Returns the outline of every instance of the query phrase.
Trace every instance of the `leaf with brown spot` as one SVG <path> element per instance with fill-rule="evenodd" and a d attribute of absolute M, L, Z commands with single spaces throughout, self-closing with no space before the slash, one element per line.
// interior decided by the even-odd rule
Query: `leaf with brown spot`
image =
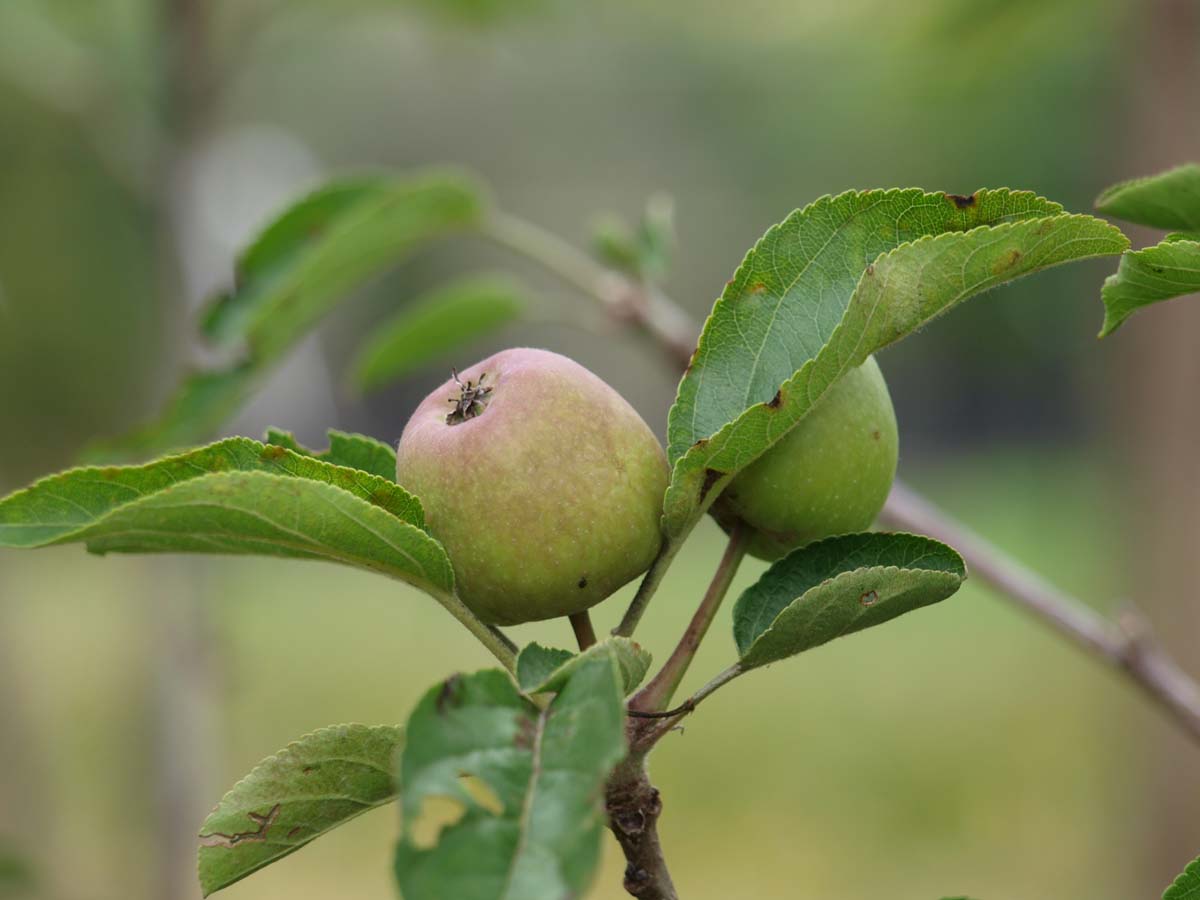
<path fill-rule="evenodd" d="M 602 803 L 603 785 L 626 751 L 624 702 L 617 663 L 611 651 L 584 655 L 544 710 L 520 694 L 508 674 L 494 669 L 464 676 L 451 703 L 439 708 L 440 685 L 429 690 L 409 719 L 400 766 L 403 834 L 395 854 L 395 872 L 404 900 L 527 900 L 581 896 L 591 882 L 600 861 L 605 819 Z M 422 810 L 445 799 L 462 808 L 462 815 L 442 828 L 432 843 L 419 840 Z"/>
<path fill-rule="evenodd" d="M 390 726 L 341 725 L 325 728 L 304 737 L 260 763 L 228 792 L 201 826 L 199 838 L 198 874 L 204 896 L 224 888 L 300 848 L 322 834 L 371 809 L 391 801 L 395 796 L 394 762 L 402 742 L 402 729 Z"/>
<path fill-rule="evenodd" d="M 1007 280 L 1067 261 L 1121 252 L 1129 244 L 1116 228 L 1093 217 L 1066 215 L 1059 205 L 1026 192 L 980 189 L 966 206 L 947 202 L 946 195 L 913 190 L 853 192 L 817 201 L 768 231 L 747 256 L 706 323 L 691 371 L 682 379 L 667 427 L 673 476 L 664 502 L 664 531 L 671 546 L 680 543 L 715 498 L 713 472 L 730 479 L 794 428 L 837 379 L 876 351 L 904 337 L 966 299 Z M 768 288 L 749 302 L 744 298 L 747 286 L 762 283 Z"/>
<path fill-rule="evenodd" d="M 746 670 L 771 663 L 822 645 L 830 640 L 884 623 L 900 615 L 940 601 L 955 593 L 966 577 L 965 563 L 956 551 L 932 539 L 908 534 L 865 533 L 833 537 L 795 550 L 774 564 L 738 598 L 733 614 L 734 634 L 739 652 L 739 665 Z"/>
<path fill-rule="evenodd" d="M 1146 306 L 1200 292 L 1200 241 L 1187 239 L 1184 235 L 1173 235 L 1157 245 L 1123 254 L 1117 272 L 1105 280 L 1101 294 L 1105 310 L 1105 317 L 1099 337 L 1105 337 L 1113 333 L 1133 314 Z"/>

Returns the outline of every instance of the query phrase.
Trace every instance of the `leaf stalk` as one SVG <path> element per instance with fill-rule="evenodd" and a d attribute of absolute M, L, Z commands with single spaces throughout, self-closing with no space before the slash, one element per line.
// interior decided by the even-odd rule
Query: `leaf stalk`
<path fill-rule="evenodd" d="M 630 709 L 645 712 L 662 710 L 671 700 L 679 686 L 726 596 L 747 549 L 747 531 L 741 523 L 735 523 L 730 531 L 728 543 L 712 579 L 692 619 L 671 656 L 651 682 L 634 697 L 630 704 Z"/>

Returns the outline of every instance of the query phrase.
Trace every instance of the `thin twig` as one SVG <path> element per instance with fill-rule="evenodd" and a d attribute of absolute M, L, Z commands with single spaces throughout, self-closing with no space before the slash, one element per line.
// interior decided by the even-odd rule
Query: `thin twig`
<path fill-rule="evenodd" d="M 726 548 L 710 583 L 692 619 L 671 656 L 652 680 L 631 700 L 630 709 L 645 712 L 659 711 L 668 704 L 678 688 L 726 595 L 746 551 L 746 536 L 744 528 L 739 524 L 732 527 Z"/>
<path fill-rule="evenodd" d="M 1200 686 L 1182 670 L 1154 638 L 1143 618 L 1131 610 L 1123 614 L 1120 627 L 1115 627 L 1079 599 L 1051 585 L 1033 571 L 948 516 L 905 485 L 896 482 L 881 518 L 890 525 L 925 534 L 949 544 L 963 556 L 971 573 L 1012 600 L 1072 642 L 1114 668 L 1127 674 L 1145 693 L 1173 715 L 1192 737 L 1200 741 Z"/>
<path fill-rule="evenodd" d="M 583 610 L 582 612 L 570 614 L 568 618 L 574 632 L 580 651 L 585 651 L 596 644 L 597 640 L 593 625 L 588 610 Z"/>
<path fill-rule="evenodd" d="M 636 710 L 627 710 L 628 718 L 636 720 L 630 729 L 631 746 L 636 752 L 647 753 L 665 735 L 676 728 L 682 720 L 693 712 L 701 702 L 720 688 L 746 672 L 736 663 L 720 673 L 690 697 L 683 703 L 670 710 L 659 712 L 644 712 Z"/>
<path fill-rule="evenodd" d="M 691 318 L 684 310 L 655 287 L 637 282 L 609 270 L 557 235 L 533 223 L 507 213 L 494 212 L 485 224 L 484 234 L 493 241 L 535 262 L 571 286 L 601 303 L 617 320 L 631 323 L 658 344 L 680 368 L 688 366 L 699 333 Z"/>

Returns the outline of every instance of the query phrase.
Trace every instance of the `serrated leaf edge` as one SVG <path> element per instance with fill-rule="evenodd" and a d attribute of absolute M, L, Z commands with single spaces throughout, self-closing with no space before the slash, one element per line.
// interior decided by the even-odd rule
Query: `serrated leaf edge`
<path fill-rule="evenodd" d="M 814 215 L 821 210 L 853 197 L 864 198 L 885 202 L 909 193 L 924 199 L 953 198 L 950 194 L 917 187 L 897 188 L 850 189 L 836 194 L 826 194 L 791 212 L 782 220 L 770 226 L 744 255 L 706 319 L 684 377 L 699 359 L 716 317 L 717 308 L 733 301 L 725 296 L 725 291 L 747 272 L 752 260 L 782 231 L 800 220 Z M 1056 211 L 1052 216 L 1028 216 L 1015 221 L 1043 218 L 1054 218 L 1066 214 L 1063 205 L 1030 191 L 1001 188 L 979 188 L 970 195 L 973 199 L 981 194 L 996 195 L 1004 194 L 1014 198 L 1030 199 L 1044 203 Z M 944 232 L 940 235 L 925 236 L 917 241 L 908 241 L 876 257 L 875 262 L 890 252 L 929 237 L 939 237 L 946 234 L 956 235 L 967 234 L 982 228 L 990 228 L 1013 223 L 1006 221 L 977 226 L 967 232 L 957 231 Z M 684 382 L 681 377 L 672 410 L 678 408 Z M 712 440 L 724 429 L 720 429 L 702 440 Z M 691 447 L 679 459 L 685 458 Z M 861 215 L 863 209 L 854 214 Z"/>
<path fill-rule="evenodd" d="M 245 436 L 233 436 L 207 444 L 178 451 L 141 464 L 100 466 L 96 465 L 77 466 L 43 476 L 30 484 L 0 497 L 0 505 L 9 503 L 46 486 L 57 479 L 95 473 L 102 476 L 105 472 L 148 470 L 165 463 L 179 463 L 192 454 L 226 446 L 239 445 L 260 455 L 268 449 L 280 451 L 299 460 L 319 463 L 337 470 L 356 473 L 391 490 L 397 489 L 414 502 L 421 517 L 420 525 L 401 519 L 382 508 L 344 489 L 325 481 L 285 472 L 233 468 L 208 471 L 183 481 L 177 481 L 151 494 L 144 494 L 113 508 L 92 522 L 46 544 L 33 545 L 31 549 L 69 542 L 69 536 L 95 524 L 112 513 L 152 496 L 157 496 L 182 484 L 213 475 L 258 472 L 256 473 L 323 484 L 343 491 L 403 523 L 428 534 L 424 524 L 424 509 L 419 497 L 395 482 L 361 469 L 335 464 L 314 455 L 304 456 L 282 445 L 259 441 Z"/>
<path fill-rule="evenodd" d="M 1189 900 L 1194 896 L 1200 896 L 1200 858 L 1197 858 L 1187 865 L 1184 869 L 1165 890 L 1161 900 Z M 1189 894 L 1177 893 L 1188 888 Z M 1189 885 L 1187 881 L 1193 882 Z"/>
<path fill-rule="evenodd" d="M 1195 170 L 1200 174 L 1200 163 L 1185 163 L 1156 173 L 1137 177 L 1118 182 L 1104 189 L 1094 200 L 1094 208 L 1106 214 L 1110 214 L 1104 207 L 1111 202 L 1119 195 L 1130 189 L 1144 186 L 1158 180 L 1191 170 Z"/>
<path fill-rule="evenodd" d="M 958 564 L 959 572 L 954 573 L 939 569 L 929 569 L 911 565 L 863 566 L 842 571 L 836 575 L 813 586 L 791 601 L 773 617 L 770 624 L 756 635 L 744 652 L 739 651 L 739 660 L 748 655 L 759 640 L 773 629 L 778 620 L 786 611 L 804 600 L 807 595 L 844 576 L 855 575 L 867 571 L 878 570 L 885 573 L 894 572 L 923 572 L 950 576 L 956 579 L 960 585 L 967 580 L 969 574 L 965 559 L 959 552 L 949 545 L 928 536 L 911 532 L 873 532 L 899 538 L 909 538 L 931 543 L 952 555 Z M 824 544 L 846 538 L 849 535 L 834 535 L 806 545 L 803 550 L 815 549 Z"/>
<path fill-rule="evenodd" d="M 717 473 L 687 519 L 677 524 L 672 523 L 669 505 L 672 495 L 683 489 L 685 481 L 695 482 L 701 471 L 699 467 L 689 466 L 688 478 L 681 478 L 681 470 L 698 448 L 727 437 L 746 417 L 770 406 L 770 401 L 753 404 L 711 436 L 697 441 L 673 464 L 671 481 L 664 499 L 663 529 L 665 533 L 677 541 L 683 538 L 704 514 L 723 488 L 736 474 L 768 450 L 801 422 L 824 393 L 835 382 L 834 378 L 814 400 L 810 389 L 808 410 L 776 436 L 772 442 L 751 457 L 739 456 L 736 466 L 730 472 L 707 468 L 707 473 Z M 878 256 L 865 268 L 856 285 L 845 311 L 850 310 L 865 278 L 885 259 L 914 247 L 950 240 L 965 240 L 984 231 L 1002 231 L 1038 223 L 1074 220 L 1095 222 L 1103 225 L 1128 245 L 1128 238 L 1115 226 L 1089 214 L 1060 213 L 1052 216 L 1037 216 L 990 225 L 980 225 L 966 231 L 948 231 L 902 243 Z M 840 363 L 839 377 L 855 364 L 861 363 L 867 356 L 908 336 L 956 307 L 974 294 L 968 294 L 953 300 L 912 330 L 863 353 L 856 350 Z M 782 393 L 795 388 L 798 382 L 818 363 L 846 326 L 845 313 L 821 349 L 779 387 Z M 988 290 L 1043 270 L 1047 266 L 1028 270 L 991 286 Z M 1123 251 L 1115 251 L 1074 257 L 1066 262 L 1112 255 Z M 1014 193 L 1033 194 L 1027 191 Z"/>
<path fill-rule="evenodd" d="M 624 669 L 621 664 L 619 653 L 615 648 L 620 645 L 628 645 L 632 654 L 637 657 L 645 656 L 647 660 L 647 672 L 652 661 L 652 654 L 633 639 L 618 635 L 613 635 L 601 641 L 584 651 L 574 654 L 558 666 L 545 678 L 535 685 L 528 689 L 517 683 L 518 690 L 526 696 L 547 692 L 551 684 L 561 677 L 564 670 L 586 664 L 588 658 L 596 658 L 603 654 L 610 656 L 617 669 L 619 682 L 625 695 L 635 689 L 640 680 L 631 684 L 625 689 Z M 557 648 L 542 647 L 542 649 L 552 650 Z M 513 680 L 517 682 L 514 673 Z M 643 672 L 642 679 L 646 676 Z"/>
<path fill-rule="evenodd" d="M 883 576 L 902 573 L 920 573 L 935 579 L 961 586 L 967 576 L 960 576 L 941 570 L 914 568 L 899 566 L 866 566 L 851 570 L 846 570 L 810 588 L 789 603 L 775 616 L 770 625 L 756 636 L 745 652 L 739 652 L 739 665 L 752 655 L 756 646 L 765 638 L 773 632 L 781 617 L 797 606 L 801 605 L 810 594 L 866 572 L 878 572 Z M 821 644 L 827 643 L 845 636 L 848 632 L 842 631 Z M 771 663 L 761 663 L 750 668 L 755 668 Z"/>
<path fill-rule="evenodd" d="M 322 552 L 321 558 L 380 573 L 420 588 L 440 600 L 453 591 L 453 571 L 443 545 L 424 530 L 391 514 L 386 510 L 336 485 L 312 479 L 298 479 L 294 476 L 254 470 L 230 470 L 211 473 L 177 484 L 114 508 L 88 525 L 56 538 L 51 544 L 69 543 L 79 538 L 80 534 L 103 524 L 110 516 L 136 507 L 143 502 L 166 496 L 181 487 L 203 481 L 235 477 L 243 477 L 250 480 L 304 481 L 319 490 L 327 490 L 342 494 L 363 506 L 363 516 L 382 518 L 392 525 L 399 525 L 402 530 L 412 532 L 442 550 L 448 584 L 444 587 L 433 580 L 432 574 L 406 552 L 394 547 L 389 541 L 383 541 L 409 560 L 421 571 L 421 578 L 408 579 L 400 576 L 389 568 L 385 570 L 360 564 L 352 558 L 339 554 Z M 89 544 L 89 551 L 105 555 L 105 551 L 92 551 Z"/>

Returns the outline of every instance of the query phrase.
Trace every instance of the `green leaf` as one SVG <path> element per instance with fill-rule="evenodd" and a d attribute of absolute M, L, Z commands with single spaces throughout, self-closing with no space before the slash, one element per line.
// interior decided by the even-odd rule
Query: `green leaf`
<path fill-rule="evenodd" d="M 929 538 L 904 534 L 868 533 L 833 537 L 796 550 L 772 565 L 754 585 L 741 594 L 734 609 L 734 633 L 742 668 L 749 669 L 787 658 L 837 638 L 890 620 L 902 614 L 942 600 L 953 594 L 966 577 L 965 563 L 954 550 Z"/>
<path fill-rule="evenodd" d="M 522 648 L 518 655 L 516 665 L 516 679 L 522 691 L 528 694 L 535 693 L 539 687 L 549 680 L 554 673 L 566 663 L 578 657 L 577 653 L 568 650 L 545 647 L 534 641 Z"/>
<path fill-rule="evenodd" d="M 1163 900 L 1200 900 L 1200 857 L 1188 865 L 1185 869 L 1167 889 L 1163 895 Z"/>
<path fill-rule="evenodd" d="M 651 662 L 651 655 L 635 642 L 625 637 L 611 637 L 594 645 L 578 655 L 569 651 L 543 647 L 535 642 L 526 646 L 518 656 L 516 677 L 521 690 L 527 694 L 559 691 L 576 670 L 596 656 L 612 654 L 618 664 L 626 694 L 632 692 L 645 677 Z"/>
<path fill-rule="evenodd" d="M 968 198 L 906 190 L 847 194 L 818 201 L 770 230 L 745 259 L 711 314 L 689 372 L 685 375 L 669 419 L 669 451 L 674 467 L 664 507 L 664 527 L 672 546 L 679 543 L 731 478 L 792 429 L 842 374 L 971 296 L 1022 275 L 1067 261 L 1122 252 L 1129 244 L 1117 228 L 1092 217 L 1062 214 L 1058 205 L 1023 192 L 980 191 Z"/>
<path fill-rule="evenodd" d="M 1022 218 L 1060 214 L 1061 207 L 1027 192 L 979 191 L 970 201 L 912 190 L 850 192 L 820 199 L 768 230 L 746 257 L 712 309 L 669 419 L 669 455 L 675 463 L 698 441 L 711 437 L 753 405 L 771 400 L 780 386 L 818 354 L 840 322 L 856 285 L 867 265 L 881 254 L 923 236 Z"/>
<path fill-rule="evenodd" d="M 88 525 L 49 543 L 85 542 L 90 552 L 250 554 L 333 561 L 398 578 L 441 598 L 453 591 L 453 577 L 448 558 L 440 544 L 421 529 L 340 488 L 310 480 L 257 472 L 232 472 L 201 476 L 121 506 Z"/>
<path fill-rule="evenodd" d="M 266 439 L 268 444 L 282 446 L 298 454 L 328 462 L 334 465 L 368 472 L 390 481 L 395 481 L 396 465 L 396 453 L 392 447 L 368 436 L 332 430 L 328 431 L 330 446 L 327 451 L 317 452 L 301 446 L 291 432 L 272 428 L 267 430 Z"/>
<path fill-rule="evenodd" d="M 430 690 L 410 718 L 400 764 L 404 831 L 396 856 L 396 875 L 405 900 L 525 900 L 581 896 L 593 877 L 600 859 L 604 816 L 601 801 L 606 777 L 625 754 L 623 698 L 615 659 L 608 653 L 593 656 L 580 666 L 544 711 L 520 695 L 507 675 L 495 670 L 452 679 Z M 446 797 L 462 808 L 461 818 L 441 829 L 431 847 L 418 840 L 430 804 Z"/>
<path fill-rule="evenodd" d="M 648 199 L 644 213 L 635 231 L 622 216 L 611 213 L 600 214 L 591 224 L 593 252 L 604 264 L 638 279 L 660 282 L 668 273 L 675 236 L 673 200 L 665 194 L 655 194 Z"/>
<path fill-rule="evenodd" d="M 228 367 L 186 377 L 161 415 L 131 433 L 96 445 L 86 454 L 90 461 L 121 461 L 179 449 L 210 438 L 243 405 L 272 366 L 349 293 L 366 280 L 402 260 L 430 240 L 475 226 L 485 206 L 480 185 L 460 173 L 436 172 L 407 177 L 380 175 L 334 181 L 298 202 L 271 223 L 238 261 L 234 289 L 216 300 L 204 316 L 203 331 L 218 344 L 246 343 L 249 356 Z"/>
<path fill-rule="evenodd" d="M 98 463 L 124 462 L 191 447 L 209 438 L 243 406 L 257 385 L 258 374 L 251 365 L 243 364 L 227 370 L 197 373 L 187 376 L 179 386 L 163 411 L 153 420 L 124 435 L 92 443 L 82 454 L 85 462 Z"/>
<path fill-rule="evenodd" d="M 182 486 L 187 481 L 220 473 L 260 472 L 323 483 L 378 507 L 417 530 L 424 529 L 423 511 L 418 500 L 393 482 L 361 471 L 340 467 L 296 454 L 282 447 L 264 445 L 248 438 L 230 438 L 200 449 L 139 466 L 78 468 L 48 477 L 0 500 L 0 547 L 31 548 L 78 540 L 82 532 L 101 523 L 111 514 Z"/>
<path fill-rule="evenodd" d="M 1200 231 L 1200 165 L 1192 163 L 1151 176 L 1132 180 L 1110 187 L 1097 198 L 1094 205 L 1103 213 L 1132 222 L 1166 230 Z"/>
<path fill-rule="evenodd" d="M 205 316 L 204 330 L 212 340 L 223 343 L 245 340 L 255 361 L 272 360 L 291 347 L 351 289 L 386 268 L 398 262 L 427 241 L 477 224 L 483 206 L 480 187 L 465 175 L 442 172 L 404 178 L 383 176 L 333 183 L 301 201 L 271 224 L 238 264 L 236 289 L 218 299 Z"/>
<path fill-rule="evenodd" d="M 1112 333 L 1135 312 L 1145 306 L 1200 291 L 1200 242 L 1186 239 L 1184 235 L 1171 235 L 1160 244 L 1139 250 L 1125 252 L 1121 258 L 1118 271 L 1106 279 L 1102 289 L 1102 299 L 1105 309 L 1105 318 L 1099 337 L 1104 337 Z"/>
<path fill-rule="evenodd" d="M 306 736 L 259 764 L 227 793 L 201 827 L 198 860 L 199 879 L 205 897 L 228 886 L 300 848 L 322 834 L 367 811 L 395 798 L 394 764 L 402 742 L 402 729 L 390 726 L 341 725 L 324 728 Z"/>
<path fill-rule="evenodd" d="M 459 600 L 453 597 L 453 574 L 443 547 L 425 532 L 420 502 L 393 482 L 362 471 L 337 466 L 243 438 L 233 438 L 190 453 L 141 466 L 75 469 L 43 480 L 0 501 L 0 547 L 28 548 L 83 541 L 91 552 L 183 552 L 264 555 L 335 561 L 395 577 L 428 591 L 460 619 L 466 615 Z"/>
<path fill-rule="evenodd" d="M 369 390 L 405 376 L 467 343 L 497 331 L 520 317 L 526 305 L 526 291 L 511 279 L 497 276 L 468 278 L 456 281 L 420 298 L 381 326 L 373 338 L 364 345 L 352 365 L 353 379 L 360 389 Z"/>

